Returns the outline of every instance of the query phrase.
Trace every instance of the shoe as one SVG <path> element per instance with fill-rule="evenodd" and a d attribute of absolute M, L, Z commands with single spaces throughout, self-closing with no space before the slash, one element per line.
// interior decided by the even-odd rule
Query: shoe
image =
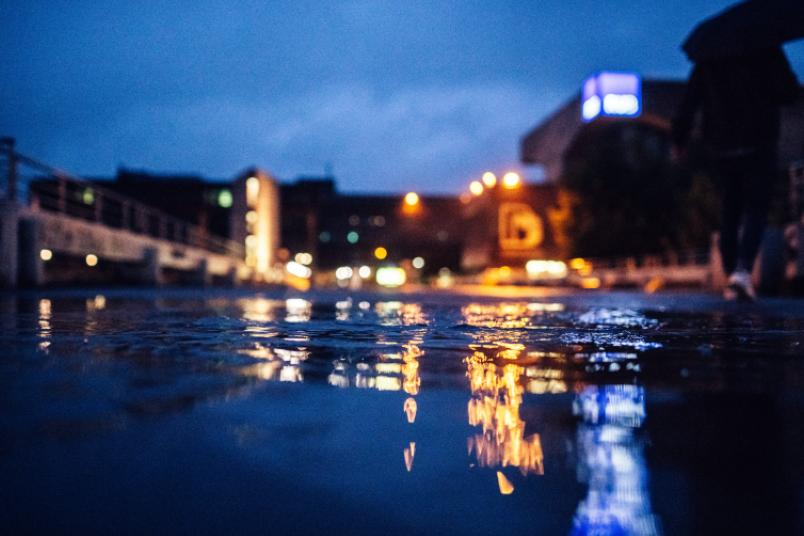
<path fill-rule="evenodd" d="M 727 288 L 724 292 L 724 297 L 729 300 L 752 301 L 756 300 L 756 294 L 751 280 L 751 276 L 746 270 L 737 270 L 729 276 Z"/>

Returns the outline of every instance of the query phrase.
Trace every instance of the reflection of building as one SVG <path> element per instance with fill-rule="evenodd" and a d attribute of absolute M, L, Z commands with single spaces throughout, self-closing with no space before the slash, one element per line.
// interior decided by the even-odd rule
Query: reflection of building
<path fill-rule="evenodd" d="M 573 412 L 582 419 L 577 432 L 578 464 L 578 479 L 588 485 L 587 495 L 577 508 L 571 534 L 625 534 L 637 536 L 651 536 L 659 533 L 658 523 L 651 510 L 647 474 L 642 445 L 635 436 L 635 432 L 645 420 L 645 405 L 643 388 L 632 385 L 589 386 L 576 396 Z"/>
<path fill-rule="evenodd" d="M 484 353 L 478 351 L 465 360 L 472 394 L 467 407 L 469 424 L 480 429 L 467 440 L 469 454 L 475 457 L 479 467 L 498 469 L 498 482 L 501 494 L 511 494 L 515 487 L 501 471 L 508 467 L 517 468 L 523 476 L 544 474 L 544 457 L 539 433 L 526 434 L 526 423 L 520 416 L 520 409 L 523 399 L 524 388 L 521 381 L 524 368 L 514 363 L 499 365 L 486 357 Z M 517 354 L 504 349 L 500 355 L 513 357 Z"/>

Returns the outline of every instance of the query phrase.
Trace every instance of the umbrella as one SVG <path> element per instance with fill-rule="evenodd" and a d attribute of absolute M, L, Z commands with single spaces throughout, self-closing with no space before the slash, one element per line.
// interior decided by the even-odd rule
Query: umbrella
<path fill-rule="evenodd" d="M 778 46 L 788 41 L 804 37 L 804 0 L 750 0 L 736 5 L 700 23 L 687 38 L 682 48 L 690 59 L 697 62 L 741 55 L 758 49 Z"/>

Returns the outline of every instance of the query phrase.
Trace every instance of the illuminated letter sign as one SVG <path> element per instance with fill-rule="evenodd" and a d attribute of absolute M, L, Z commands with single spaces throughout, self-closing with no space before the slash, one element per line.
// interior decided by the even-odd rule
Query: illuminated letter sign
<path fill-rule="evenodd" d="M 543 240 L 543 226 L 542 221 L 528 205 L 521 203 L 503 203 L 499 209 L 498 231 L 500 248 L 504 251 L 524 251 L 531 250 L 540 245 Z"/>
<path fill-rule="evenodd" d="M 599 116 L 620 117 L 636 117 L 640 115 L 642 106 L 641 81 L 640 76 L 634 73 L 612 72 L 601 72 L 590 77 L 583 83 L 581 112 L 583 121 L 588 122 Z"/>

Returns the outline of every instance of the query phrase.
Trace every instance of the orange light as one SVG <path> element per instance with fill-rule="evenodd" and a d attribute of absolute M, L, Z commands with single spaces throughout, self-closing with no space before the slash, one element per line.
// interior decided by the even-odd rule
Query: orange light
<path fill-rule="evenodd" d="M 584 277 L 580 283 L 582 288 L 587 289 L 596 289 L 600 288 L 601 284 L 601 280 L 597 277 Z"/>
<path fill-rule="evenodd" d="M 96 266 L 98 263 L 98 258 L 96 255 L 92 254 L 88 254 L 85 258 L 85 262 L 87 266 L 92 267 Z"/>
<path fill-rule="evenodd" d="M 413 207 L 419 204 L 420 200 L 419 195 L 414 192 L 409 192 L 404 196 L 404 201 L 407 206 Z"/>
<path fill-rule="evenodd" d="M 494 173 L 490 172 L 485 172 L 482 177 L 482 181 L 484 185 L 488 188 L 492 188 L 497 184 L 497 179 Z"/>
<path fill-rule="evenodd" d="M 571 269 L 576 270 L 581 270 L 586 266 L 587 262 L 585 259 L 581 258 L 574 258 L 569 261 L 570 267 Z"/>
<path fill-rule="evenodd" d="M 472 181 L 470 184 L 469 189 L 471 193 L 475 196 L 479 196 L 483 194 L 484 188 L 483 184 L 479 181 Z"/>
<path fill-rule="evenodd" d="M 517 173 L 513 172 L 507 172 L 503 177 L 502 182 L 503 186 L 507 189 L 515 189 L 520 185 L 521 181 L 521 177 Z"/>
<path fill-rule="evenodd" d="M 382 247 L 377 247 L 374 251 L 374 255 L 376 259 L 381 260 L 383 260 L 387 258 L 388 253 L 386 248 Z"/>

